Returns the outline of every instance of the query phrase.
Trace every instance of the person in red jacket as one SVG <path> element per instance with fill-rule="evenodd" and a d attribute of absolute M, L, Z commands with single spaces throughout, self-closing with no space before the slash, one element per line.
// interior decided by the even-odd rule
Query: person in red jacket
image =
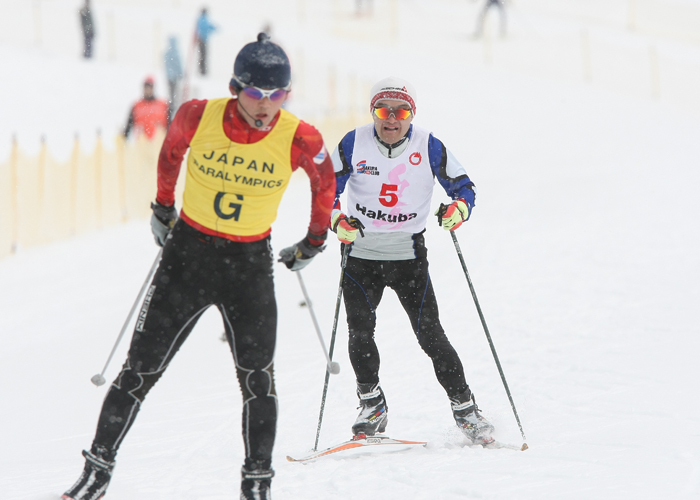
<path fill-rule="evenodd" d="M 158 161 L 158 188 L 151 223 L 156 243 L 163 247 L 162 257 L 143 302 L 126 361 L 105 397 L 92 446 L 82 453 L 86 460 L 82 476 L 62 497 L 68 500 L 97 500 L 103 496 L 112 477 L 116 454 L 150 389 L 161 376 L 204 312 L 214 306 L 221 313 L 243 396 L 242 424 L 245 458 L 241 471 L 240 498 L 269 500 L 272 476 L 271 456 L 276 433 L 277 401 L 273 371 L 277 315 L 273 278 L 270 233 L 282 195 L 294 170 L 301 168 L 309 175 L 312 195 L 311 218 L 305 238 L 280 252 L 281 259 L 293 272 L 307 266 L 324 247 L 335 191 L 335 173 L 320 132 L 282 108 L 290 88 L 291 71 L 287 55 L 262 32 L 256 41 L 245 46 L 237 55 L 229 88 L 234 98 L 188 101 L 180 107 L 165 138 Z M 174 190 L 180 167 L 188 148 L 186 181 L 182 209 L 179 214 L 174 205 Z"/>
<path fill-rule="evenodd" d="M 152 77 L 148 77 L 144 82 L 143 98 L 136 102 L 131 109 L 124 132 L 124 137 L 127 138 L 132 129 L 144 134 L 149 140 L 153 138 L 158 129 L 167 129 L 169 122 L 169 108 L 167 102 L 156 98 L 154 94 L 154 81 Z"/>

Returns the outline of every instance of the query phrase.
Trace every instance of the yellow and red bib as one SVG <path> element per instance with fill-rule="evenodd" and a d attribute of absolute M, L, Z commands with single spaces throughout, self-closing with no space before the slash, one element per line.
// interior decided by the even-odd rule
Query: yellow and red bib
<path fill-rule="evenodd" d="M 252 144 L 242 144 L 231 141 L 223 131 L 223 116 L 229 98 L 208 100 L 198 128 L 191 142 L 187 163 L 186 183 L 183 198 L 183 211 L 190 219 L 204 227 L 217 232 L 238 236 L 250 236 L 266 233 L 276 218 L 278 207 L 292 173 L 291 156 L 292 142 L 300 119 L 282 109 L 278 121 L 264 139 Z"/>

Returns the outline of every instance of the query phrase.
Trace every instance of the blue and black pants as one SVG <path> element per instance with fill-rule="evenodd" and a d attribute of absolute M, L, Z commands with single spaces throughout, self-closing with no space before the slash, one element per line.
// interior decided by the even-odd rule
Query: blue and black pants
<path fill-rule="evenodd" d="M 347 262 L 343 284 L 343 293 L 349 330 L 349 355 L 358 383 L 375 384 L 379 382 L 380 357 L 375 340 L 376 312 L 386 287 L 394 289 L 410 321 L 411 326 L 421 348 L 431 358 L 437 378 L 450 398 L 466 392 L 468 388 L 461 362 L 458 355 L 446 336 L 440 323 L 437 303 L 428 271 L 428 262 L 426 257 L 407 260 L 367 260 L 349 256 Z"/>

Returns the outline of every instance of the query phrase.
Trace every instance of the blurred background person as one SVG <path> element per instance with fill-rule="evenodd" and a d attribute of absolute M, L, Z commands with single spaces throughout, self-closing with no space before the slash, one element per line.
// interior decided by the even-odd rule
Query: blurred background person
<path fill-rule="evenodd" d="M 212 32 L 214 32 L 217 28 L 209 19 L 207 9 L 203 8 L 199 17 L 197 20 L 196 29 L 196 35 L 195 35 L 199 53 L 199 70 L 201 75 L 207 75 L 207 50 L 208 40 Z"/>
<path fill-rule="evenodd" d="M 492 7 L 499 9 L 500 19 L 500 37 L 506 37 L 506 23 L 505 0 L 486 0 L 486 1 L 477 19 L 477 23 L 474 38 L 477 39 L 484 35 L 483 34 L 485 19 L 488 12 Z"/>
<path fill-rule="evenodd" d="M 84 52 L 83 54 L 84 58 L 88 59 L 92 57 L 92 49 L 93 39 L 95 35 L 95 29 L 89 0 L 85 0 L 85 4 L 79 11 L 81 25 L 81 29 L 84 41 Z"/>
<path fill-rule="evenodd" d="M 178 91 L 180 82 L 184 76 L 181 58 L 179 52 L 177 40 L 175 36 L 170 36 L 167 49 L 164 56 L 165 67 L 169 90 L 168 111 L 168 122 L 172 121 L 172 119 L 179 105 L 179 98 Z"/>
<path fill-rule="evenodd" d="M 143 97 L 132 106 L 124 132 L 124 137 L 128 138 L 129 134 L 133 129 L 137 134 L 144 134 L 149 140 L 152 139 L 158 129 L 166 130 L 169 124 L 168 117 L 168 102 L 156 98 L 154 92 L 154 78 L 149 76 L 144 82 L 143 89 Z"/>

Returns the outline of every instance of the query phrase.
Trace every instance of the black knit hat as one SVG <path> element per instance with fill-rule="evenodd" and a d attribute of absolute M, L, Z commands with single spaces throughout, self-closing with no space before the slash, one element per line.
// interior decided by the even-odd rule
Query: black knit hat
<path fill-rule="evenodd" d="M 267 89 L 278 88 L 288 88 L 291 83 L 291 70 L 289 60 L 283 49 L 271 41 L 267 33 L 259 33 L 257 40 L 244 46 L 236 57 L 231 85 L 240 88 L 244 85 Z"/>

